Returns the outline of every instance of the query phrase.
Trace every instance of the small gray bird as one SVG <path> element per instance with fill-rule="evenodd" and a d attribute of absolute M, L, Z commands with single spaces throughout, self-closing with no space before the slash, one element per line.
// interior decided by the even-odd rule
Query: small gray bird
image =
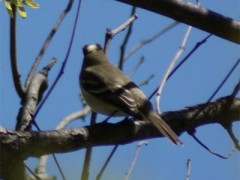
<path fill-rule="evenodd" d="M 182 144 L 179 138 L 163 119 L 154 111 L 150 102 L 136 84 L 131 81 L 130 78 L 117 68 L 112 65 L 104 53 L 102 47 L 98 44 L 93 44 L 91 45 L 85 45 L 83 48 L 83 52 L 84 56 L 82 68 L 79 79 L 81 90 L 84 98 L 86 102 L 95 112 L 107 115 L 111 115 L 114 114 L 114 116 L 130 115 L 134 117 L 143 119 L 148 121 L 152 123 L 159 131 L 162 134 L 172 141 L 175 144 Z"/>

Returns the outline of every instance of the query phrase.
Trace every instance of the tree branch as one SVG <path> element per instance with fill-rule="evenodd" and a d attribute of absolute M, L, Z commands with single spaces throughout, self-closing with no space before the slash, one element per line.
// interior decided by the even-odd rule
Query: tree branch
<path fill-rule="evenodd" d="M 13 79 L 14 85 L 19 97 L 22 98 L 24 97 L 26 90 L 23 86 L 21 80 L 21 74 L 20 76 L 17 60 L 17 51 L 16 34 L 16 6 L 14 5 L 12 5 L 13 13 L 13 18 L 10 18 L 10 51 L 11 67 Z"/>
<path fill-rule="evenodd" d="M 169 17 L 195 27 L 202 30 L 210 33 L 222 38 L 235 43 L 240 44 L 240 22 L 231 18 L 222 15 L 200 6 L 185 1 L 177 0 L 148 0 L 146 4 L 146 0 L 117 0 L 117 1 L 129 4 L 129 5 L 138 7 Z"/>
<path fill-rule="evenodd" d="M 110 45 L 111 39 L 116 35 L 122 31 L 125 30 L 126 27 L 132 23 L 137 19 L 137 15 L 136 14 L 132 16 L 128 19 L 128 20 L 115 29 L 113 30 L 112 30 L 108 28 L 106 32 L 105 38 L 104 49 L 104 53 L 107 54 L 108 49 Z"/>
<path fill-rule="evenodd" d="M 69 0 L 69 1 L 66 7 L 60 15 L 56 23 L 53 28 L 50 32 L 43 45 L 38 55 L 35 60 L 34 64 L 33 64 L 29 73 L 26 81 L 26 85 L 24 86 L 28 87 L 29 84 L 35 73 L 35 71 L 43 56 L 51 41 L 65 17 L 71 9 L 72 5 L 74 1 L 73 0 Z"/>
<path fill-rule="evenodd" d="M 130 49 L 128 53 L 124 56 L 124 61 L 125 61 L 137 51 L 141 48 L 147 44 L 148 44 L 155 40 L 162 35 L 180 23 L 176 21 L 175 21 L 173 22 L 164 28 L 162 29 L 158 32 L 152 36 L 146 39 L 141 41 L 135 45 L 135 46 Z"/>
<path fill-rule="evenodd" d="M 18 122 L 17 120 L 16 130 L 24 131 L 25 130 L 29 128 L 30 123 L 32 120 L 32 115 L 33 115 L 37 105 L 40 101 L 42 97 L 44 92 L 46 89 L 48 85 L 47 82 L 47 78 L 48 72 L 56 61 L 56 60 L 54 57 L 49 64 L 45 67 L 37 74 L 33 77 L 29 85 L 28 89 L 26 93 L 25 98 L 23 98 L 21 104 L 23 105 L 22 106 L 19 111 L 19 113 L 17 118 Z"/>
<path fill-rule="evenodd" d="M 122 43 L 120 47 L 120 58 L 118 64 L 118 68 L 121 70 L 123 70 L 124 59 L 126 48 L 126 46 L 129 40 L 132 33 L 133 23 L 130 23 L 129 27 L 128 25 L 128 30 Z M 132 7 L 131 14 L 131 16 L 135 16 L 133 15 L 136 14 L 136 7 Z"/>
<path fill-rule="evenodd" d="M 160 84 L 157 91 L 155 105 L 156 105 L 156 109 L 158 114 L 161 114 L 160 107 L 160 100 L 162 92 L 167 80 L 173 69 L 178 60 L 181 56 L 185 50 L 186 43 L 192 29 L 192 26 L 188 26 L 187 30 L 185 34 L 178 50 L 173 59 L 172 59 L 170 64 L 164 75 Z"/>
<path fill-rule="evenodd" d="M 107 123 L 106 122 L 80 128 L 67 129 L 63 129 L 51 131 L 41 131 L 37 132 L 31 131 L 13 131 L 2 129 L 0 129 L 0 145 L 1 149 L 0 154 L 0 164 L 1 162 L 0 177 L 7 179 L 12 179 L 10 177 L 22 168 L 23 164 L 18 163 L 31 156 L 37 157 L 45 154 L 60 153 L 64 153 L 74 151 L 88 147 L 89 145 L 93 146 L 101 146 L 121 144 L 127 144 L 136 141 L 145 139 L 163 137 L 155 128 L 152 124 L 142 121 L 125 120 L 115 124 Z M 206 107 L 206 103 L 194 106 L 177 111 L 163 113 L 162 116 L 172 129 L 179 135 L 186 131 L 189 124 L 190 123 L 196 128 L 204 125 L 216 123 L 220 124 L 224 121 L 228 120 L 230 125 L 231 124 L 236 121 L 240 121 L 240 98 L 235 98 L 230 106 L 228 103 L 231 96 L 227 96 L 210 103 Z M 193 122 L 192 119 L 197 110 L 202 109 L 202 105 L 205 107 Z M 225 108 L 227 104 L 230 108 Z M 16 154 L 18 155 L 16 159 Z"/>
<path fill-rule="evenodd" d="M 126 120 L 115 124 L 107 123 L 106 122 L 80 128 L 64 129 L 43 132 L 26 132 L 12 131 L 0 129 L 0 144 L 2 150 L 11 150 L 10 152 L 16 151 L 22 153 L 21 157 L 38 156 L 53 153 L 60 153 L 72 151 L 84 148 L 88 145 L 95 146 L 122 144 L 130 143 L 134 141 L 152 138 L 163 137 L 150 123 L 143 121 L 138 121 Z M 206 104 L 201 104 L 183 109 L 184 110 L 166 112 L 162 114 L 162 116 L 172 129 L 179 135 L 186 131 L 186 128 L 190 122 L 196 127 L 214 123 L 222 123 L 223 119 L 227 119 L 231 123 L 236 121 L 240 121 L 240 98 L 235 98 L 227 112 L 225 110 L 227 101 L 229 96 L 218 99 L 219 100 L 209 103 L 194 121 L 192 121 L 192 115 Z"/>

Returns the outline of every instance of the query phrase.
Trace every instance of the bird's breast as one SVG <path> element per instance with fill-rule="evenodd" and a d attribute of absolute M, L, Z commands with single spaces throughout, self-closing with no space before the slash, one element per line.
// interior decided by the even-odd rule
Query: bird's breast
<path fill-rule="evenodd" d="M 115 112 L 117 113 L 113 115 L 115 116 L 123 116 L 127 114 L 125 113 L 114 106 L 108 103 L 101 100 L 103 98 L 98 98 L 90 93 L 86 92 L 83 88 L 81 88 L 83 97 L 86 102 L 91 108 L 94 111 L 98 113 L 100 113 L 106 115 L 111 115 Z"/>

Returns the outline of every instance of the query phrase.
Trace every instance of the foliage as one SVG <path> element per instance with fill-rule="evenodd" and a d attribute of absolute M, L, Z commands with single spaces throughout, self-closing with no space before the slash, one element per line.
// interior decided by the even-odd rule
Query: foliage
<path fill-rule="evenodd" d="M 16 6 L 19 13 L 22 18 L 26 18 L 27 16 L 27 14 L 23 6 L 24 5 L 25 5 L 31 8 L 38 8 L 40 7 L 39 4 L 38 4 L 33 0 L 3 0 L 5 6 L 10 16 L 11 17 L 13 18 L 14 17 L 14 13 L 13 6 Z"/>

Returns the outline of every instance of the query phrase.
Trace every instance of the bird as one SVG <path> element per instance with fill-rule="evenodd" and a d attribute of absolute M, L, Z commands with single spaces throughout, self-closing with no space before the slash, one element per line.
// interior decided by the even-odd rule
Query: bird
<path fill-rule="evenodd" d="M 94 112 L 106 115 L 121 116 L 125 116 L 129 115 L 133 117 L 142 119 L 151 123 L 156 127 L 159 132 L 170 140 L 174 144 L 183 144 L 179 138 L 176 134 L 170 127 L 153 108 L 151 102 L 147 98 L 140 88 L 126 75 L 118 68 L 111 64 L 109 60 L 103 51 L 103 48 L 98 44 L 90 44 L 83 46 L 83 56 L 84 54 L 81 71 L 79 77 L 79 82 L 82 94 L 84 99 Z"/>

